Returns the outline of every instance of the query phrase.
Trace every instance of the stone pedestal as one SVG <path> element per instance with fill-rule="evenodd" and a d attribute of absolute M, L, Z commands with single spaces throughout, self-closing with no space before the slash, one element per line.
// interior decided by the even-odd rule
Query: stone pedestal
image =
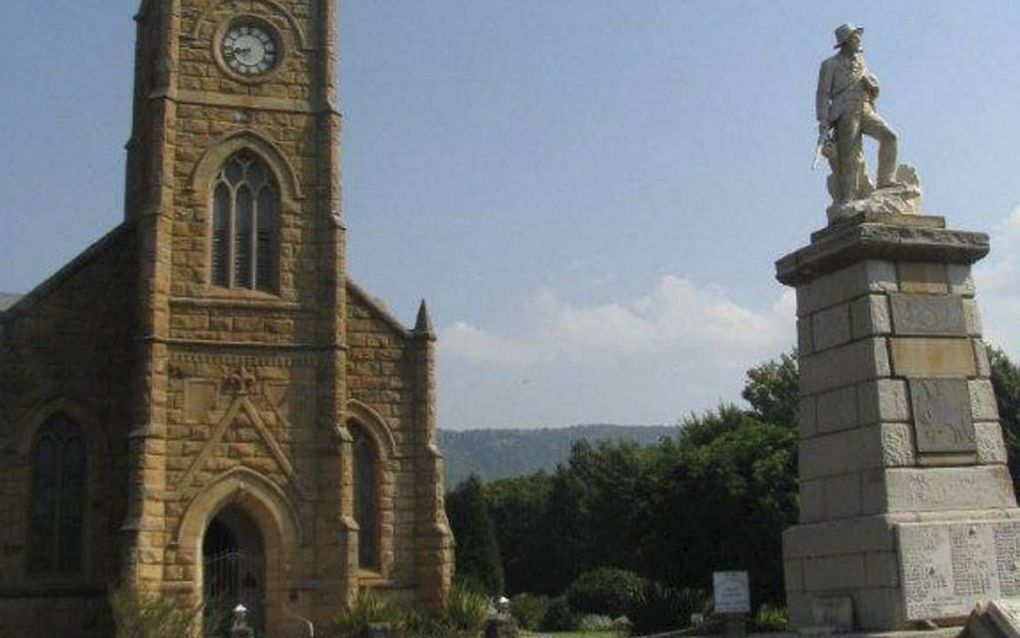
<path fill-rule="evenodd" d="M 777 279 L 797 289 L 800 383 L 800 523 L 786 531 L 783 538 L 786 590 L 791 621 L 798 629 L 830 624 L 833 609 L 852 609 L 854 629 L 869 631 L 895 630 L 923 620 L 964 619 L 978 601 L 1020 594 L 1020 518 L 1010 479 L 970 269 L 990 249 L 986 234 L 947 230 L 941 217 L 884 215 L 863 216 L 813 234 L 810 245 L 777 261 Z"/>

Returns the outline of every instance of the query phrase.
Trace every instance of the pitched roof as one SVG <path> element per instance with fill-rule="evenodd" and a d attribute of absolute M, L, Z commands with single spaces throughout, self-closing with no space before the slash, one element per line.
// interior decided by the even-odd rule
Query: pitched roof
<path fill-rule="evenodd" d="M 0 293 L 0 312 L 2 312 L 14 305 L 18 301 L 25 295 L 20 294 L 4 293 Z"/>

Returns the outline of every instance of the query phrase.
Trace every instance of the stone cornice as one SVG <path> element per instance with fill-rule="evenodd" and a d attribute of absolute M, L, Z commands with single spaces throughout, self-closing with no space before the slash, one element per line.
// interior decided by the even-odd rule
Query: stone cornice
<path fill-rule="evenodd" d="M 862 215 L 847 222 L 814 233 L 809 245 L 778 260 L 775 265 L 777 280 L 786 285 L 799 285 L 862 260 L 875 259 L 903 262 L 936 262 L 958 264 L 973 264 L 988 254 L 990 248 L 989 237 L 985 233 L 945 229 L 942 217 L 889 215 L 881 216 Z"/>

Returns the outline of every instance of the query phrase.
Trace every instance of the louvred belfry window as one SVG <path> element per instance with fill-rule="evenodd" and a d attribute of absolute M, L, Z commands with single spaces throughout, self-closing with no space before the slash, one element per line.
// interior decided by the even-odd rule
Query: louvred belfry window
<path fill-rule="evenodd" d="M 212 198 L 213 218 L 211 280 L 214 285 L 231 288 L 240 288 L 271 292 L 275 289 L 276 226 L 278 217 L 278 201 L 277 190 L 266 165 L 254 153 L 242 151 L 229 158 L 214 183 Z"/>
<path fill-rule="evenodd" d="M 81 571 L 83 562 L 84 522 L 86 491 L 86 449 L 79 427 L 63 416 L 54 416 L 39 429 L 34 442 L 32 464 L 32 498 L 30 507 L 29 544 L 29 571 L 34 574 L 49 575 L 75 574 Z"/>

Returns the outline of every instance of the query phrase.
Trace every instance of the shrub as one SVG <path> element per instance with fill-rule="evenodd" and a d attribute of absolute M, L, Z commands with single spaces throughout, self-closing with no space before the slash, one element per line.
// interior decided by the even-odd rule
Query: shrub
<path fill-rule="evenodd" d="M 138 592 L 132 588 L 125 587 L 110 591 L 109 600 L 116 630 L 116 638 L 177 638 L 190 634 L 197 626 L 201 607 L 188 610 L 181 609 L 176 600 Z M 210 627 L 216 625 L 211 613 L 206 615 L 205 624 Z"/>
<path fill-rule="evenodd" d="M 620 616 L 620 617 L 613 619 L 611 629 L 620 635 L 625 636 L 629 636 L 633 634 L 633 624 L 627 616 Z"/>
<path fill-rule="evenodd" d="M 578 624 L 578 630 L 584 632 L 606 632 L 615 630 L 613 619 L 608 616 L 597 614 L 588 614 L 582 616 Z"/>
<path fill-rule="evenodd" d="M 787 614 L 786 609 L 780 606 L 767 603 L 760 605 L 755 615 L 753 622 L 756 631 L 765 632 L 784 632 L 788 630 L 789 626 L 789 620 Z"/>
<path fill-rule="evenodd" d="M 484 595 L 462 586 L 455 585 L 450 592 L 445 609 L 445 620 L 452 629 L 460 631 L 477 631 L 483 627 L 488 615 L 489 604 L 487 599 Z"/>
<path fill-rule="evenodd" d="M 570 606 L 566 599 L 562 597 L 557 597 L 550 602 L 545 614 L 540 625 L 540 630 L 553 632 L 572 631 L 576 629 L 579 621 L 578 615 Z"/>
<path fill-rule="evenodd" d="M 510 606 L 511 613 L 521 629 L 532 631 L 538 630 L 550 604 L 549 597 L 523 593 L 512 596 Z"/>
<path fill-rule="evenodd" d="M 412 610 L 408 610 L 404 615 L 401 623 L 404 635 L 408 638 L 444 638 L 454 633 L 445 618 Z"/>
<path fill-rule="evenodd" d="M 359 636 L 368 630 L 369 625 L 383 623 L 397 624 L 400 619 L 400 614 L 391 608 L 387 602 L 370 590 L 366 589 L 360 589 L 357 594 L 351 606 L 333 617 L 332 623 L 335 630 L 342 636 Z"/>
<path fill-rule="evenodd" d="M 705 612 L 709 599 L 704 591 L 697 589 L 676 589 L 657 583 L 650 583 L 645 589 L 640 602 L 633 608 L 629 616 L 636 634 L 650 634 L 689 626 L 691 613 Z"/>
<path fill-rule="evenodd" d="M 602 614 L 614 617 L 628 614 L 631 608 L 640 601 L 646 585 L 645 579 L 630 571 L 612 568 L 600 568 L 580 575 L 568 588 L 565 594 L 571 608 L 580 612 L 592 614 Z"/>

